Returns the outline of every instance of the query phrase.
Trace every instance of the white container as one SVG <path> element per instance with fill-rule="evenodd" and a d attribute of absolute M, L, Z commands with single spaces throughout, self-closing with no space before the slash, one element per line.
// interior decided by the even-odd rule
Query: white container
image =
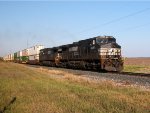
<path fill-rule="evenodd" d="M 6 56 L 4 56 L 3 59 L 5 62 L 7 60 Z"/>
<path fill-rule="evenodd" d="M 9 54 L 8 57 L 8 61 L 12 61 L 12 56 L 13 58 L 12 54 Z"/>
<path fill-rule="evenodd" d="M 8 58 L 7 60 L 10 61 L 11 55 L 9 53 Z"/>
<path fill-rule="evenodd" d="M 29 62 L 29 64 L 37 64 L 39 60 L 39 56 L 40 50 L 44 48 L 44 46 L 42 45 L 38 45 L 28 48 Z"/>
<path fill-rule="evenodd" d="M 9 58 L 11 62 L 12 61 L 14 60 L 14 54 L 10 54 Z"/>
<path fill-rule="evenodd" d="M 39 54 L 40 50 L 44 48 L 44 46 L 42 45 L 37 45 L 32 47 L 31 47 L 27 50 L 29 50 L 28 53 L 29 56 L 34 55 L 35 55 Z"/>
<path fill-rule="evenodd" d="M 28 49 L 24 49 L 23 51 L 22 49 L 22 56 L 28 56 Z"/>
<path fill-rule="evenodd" d="M 10 54 L 5 56 L 2 58 L 6 61 L 10 61 L 11 57 Z"/>
<path fill-rule="evenodd" d="M 18 51 L 17 53 L 17 57 L 21 57 L 22 55 L 22 51 Z"/>
<path fill-rule="evenodd" d="M 33 56 L 29 56 L 29 60 L 39 60 L 39 55 L 31 55 Z"/>
<path fill-rule="evenodd" d="M 8 57 L 9 56 L 5 56 L 3 57 L 4 61 L 7 61 Z"/>

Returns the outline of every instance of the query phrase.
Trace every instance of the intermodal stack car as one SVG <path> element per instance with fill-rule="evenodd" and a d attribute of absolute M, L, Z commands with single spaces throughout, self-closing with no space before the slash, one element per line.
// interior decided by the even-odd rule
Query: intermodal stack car
<path fill-rule="evenodd" d="M 42 45 L 36 45 L 34 46 L 33 46 L 29 48 L 27 48 L 23 50 L 21 50 L 12 54 L 7 55 L 3 57 L 4 61 L 11 61 L 17 63 L 25 63 L 34 64 L 38 64 L 39 62 L 39 54 L 40 50 L 44 48 L 44 46 Z"/>

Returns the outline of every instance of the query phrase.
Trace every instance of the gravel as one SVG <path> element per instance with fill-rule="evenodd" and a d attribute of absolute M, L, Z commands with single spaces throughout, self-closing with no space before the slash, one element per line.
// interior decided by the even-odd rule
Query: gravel
<path fill-rule="evenodd" d="M 142 76 L 141 74 L 133 74 L 135 75 L 130 74 L 122 73 L 124 74 L 116 73 L 100 72 L 89 71 L 87 70 L 85 71 L 81 70 L 67 69 L 63 68 L 49 67 L 43 66 L 31 65 L 27 65 L 29 66 L 39 68 L 43 68 L 51 70 L 56 70 L 65 71 L 65 72 L 74 74 L 74 75 L 86 77 L 92 80 L 109 80 L 114 81 L 118 83 L 129 85 L 132 85 L 144 87 L 147 89 L 150 89 L 150 74 L 147 74 L 147 77 L 146 75 Z"/>

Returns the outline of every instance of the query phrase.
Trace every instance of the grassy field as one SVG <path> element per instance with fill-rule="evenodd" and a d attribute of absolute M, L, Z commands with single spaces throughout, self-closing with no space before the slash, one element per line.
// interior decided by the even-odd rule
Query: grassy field
<path fill-rule="evenodd" d="M 139 73 L 149 73 L 150 75 L 150 66 L 134 65 L 124 65 L 124 70 L 122 71 L 126 72 Z"/>
<path fill-rule="evenodd" d="M 126 58 L 124 61 L 124 72 L 128 72 L 139 73 L 149 73 L 150 75 L 150 58 Z"/>
<path fill-rule="evenodd" d="M 145 90 L 145 91 L 133 87 L 117 86 L 113 83 L 109 81 L 102 81 L 98 83 L 93 81 L 89 81 L 81 78 L 77 78 L 73 75 L 69 75 L 68 73 L 60 72 L 54 70 L 50 72 L 40 69 L 31 68 L 23 65 L 11 63 L 6 63 L 0 62 L 0 112 L 11 113 L 150 113 L 150 92 Z M 58 77 L 62 75 L 64 77 Z"/>

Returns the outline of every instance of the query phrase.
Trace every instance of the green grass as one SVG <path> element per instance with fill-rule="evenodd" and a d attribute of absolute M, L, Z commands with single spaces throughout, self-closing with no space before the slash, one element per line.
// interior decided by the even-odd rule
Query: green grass
<path fill-rule="evenodd" d="M 4 110 L 5 105 L 6 107 L 13 97 L 16 97 L 16 101 L 6 108 L 5 113 L 133 113 L 150 113 L 150 91 L 143 91 L 139 89 L 135 88 L 119 86 L 115 86 L 110 82 L 103 82 L 97 83 L 93 82 L 89 82 L 85 80 L 80 80 L 59 78 L 55 78 L 50 76 L 51 74 L 55 75 L 55 73 L 49 73 L 40 71 L 36 69 L 30 68 L 29 67 L 17 64 L 0 62 L 0 110 Z"/>
<path fill-rule="evenodd" d="M 134 65 L 124 65 L 124 70 L 122 71 L 127 72 L 140 73 L 150 73 L 150 66 L 146 66 Z"/>

